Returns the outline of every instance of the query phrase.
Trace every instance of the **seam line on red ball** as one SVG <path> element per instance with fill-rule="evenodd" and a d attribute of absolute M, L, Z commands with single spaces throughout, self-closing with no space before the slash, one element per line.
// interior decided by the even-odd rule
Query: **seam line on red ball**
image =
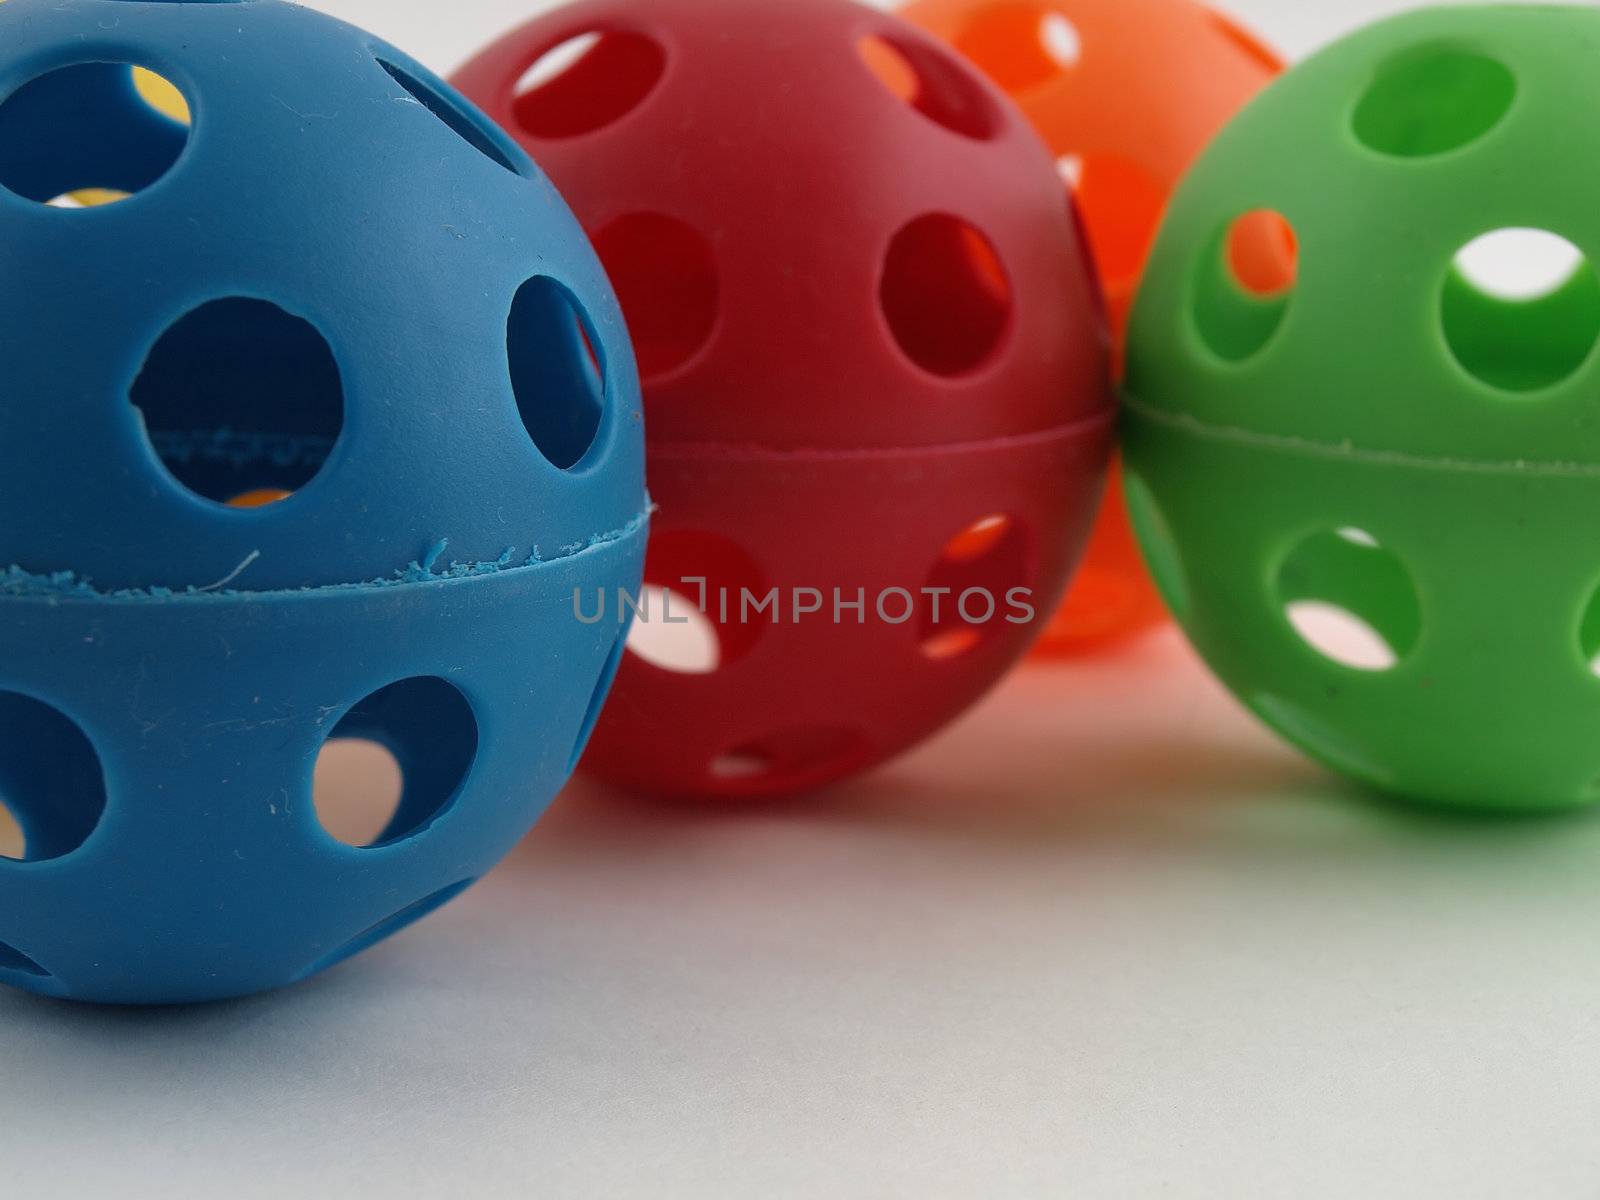
<path fill-rule="evenodd" d="M 926 445 L 847 448 L 781 448 L 752 443 L 745 444 L 697 441 L 665 442 L 650 445 L 648 454 L 653 458 L 715 459 L 849 460 L 923 457 L 1006 450 L 1072 440 L 1102 431 L 1117 420 L 1117 410 L 1110 409 L 1072 423 L 1037 432 L 987 439 Z"/>

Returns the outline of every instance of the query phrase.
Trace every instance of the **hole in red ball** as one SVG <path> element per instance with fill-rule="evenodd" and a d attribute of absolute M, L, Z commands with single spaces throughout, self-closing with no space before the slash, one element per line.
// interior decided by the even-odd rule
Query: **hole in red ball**
<path fill-rule="evenodd" d="M 642 104 L 659 83 L 666 69 L 666 51 L 651 38 L 634 32 L 589 32 L 576 34 L 541 54 L 518 83 L 513 108 L 515 118 L 524 131 L 536 138 L 559 139 L 593 133 L 620 120 Z"/>
<path fill-rule="evenodd" d="M 929 214 L 910 223 L 891 241 L 880 286 L 880 303 L 891 332 L 904 354 L 920 368 L 938 376 L 953 377 L 976 371 L 995 355 L 1012 319 L 1012 296 L 1006 271 L 989 239 L 971 224 L 948 214 Z"/>
<path fill-rule="evenodd" d="M 707 345 L 715 328 L 719 306 L 719 282 L 711 244 L 700 234 L 682 221 L 661 214 L 639 213 L 616 218 L 593 235 L 594 244 L 621 302 L 637 354 L 641 376 L 647 379 L 664 375 L 685 365 Z"/>
<path fill-rule="evenodd" d="M 1033 574 L 1030 540 L 1023 525 L 1008 515 L 996 514 L 977 520 L 949 541 L 929 573 L 920 602 L 919 635 L 923 651 L 930 659 L 945 660 L 965 655 L 1025 614 L 1022 604 L 1034 604 L 1035 597 L 1019 593 L 1028 588 Z"/>
<path fill-rule="evenodd" d="M 895 34 L 875 34 L 862 39 L 857 46 L 859 56 L 876 79 L 890 94 L 941 127 L 967 138 L 983 140 L 993 136 L 999 127 L 998 110 L 973 70 L 936 48 Z"/>
<path fill-rule="evenodd" d="M 747 790 L 752 793 L 793 790 L 848 775 L 869 757 L 869 744 L 861 734 L 844 728 L 813 727 L 789 730 L 745 743 L 716 757 L 709 766 L 709 777 L 725 791 Z"/>
<path fill-rule="evenodd" d="M 720 535 L 691 531 L 666 531 L 652 536 L 647 554 L 645 580 L 628 639 L 628 648 L 651 665 L 680 674 L 711 674 L 747 654 L 775 613 L 758 566 L 737 544 Z"/>

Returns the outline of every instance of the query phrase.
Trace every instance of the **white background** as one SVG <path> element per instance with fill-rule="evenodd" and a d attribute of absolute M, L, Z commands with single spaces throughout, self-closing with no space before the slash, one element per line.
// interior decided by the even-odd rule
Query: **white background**
<path fill-rule="evenodd" d="M 286 994 L 198 1010 L 107 1012 L 0 994 L 0 1196 L 840 1197 L 1351 1198 L 1574 1200 L 1600 1194 L 1600 824 L 1586 819 L 1511 823 L 1444 819 L 1382 804 L 1318 772 L 1254 727 L 1167 632 L 1114 658 L 1024 672 L 930 747 L 831 796 L 773 809 L 665 809 L 577 785 L 503 868 L 461 902 L 363 959 Z M 373 28 L 443 70 L 537 6 L 500 0 L 327 0 L 318 6 Z M 1378 1 L 1240 0 L 1233 7 L 1270 40 L 1296 55 L 1392 6 Z"/>

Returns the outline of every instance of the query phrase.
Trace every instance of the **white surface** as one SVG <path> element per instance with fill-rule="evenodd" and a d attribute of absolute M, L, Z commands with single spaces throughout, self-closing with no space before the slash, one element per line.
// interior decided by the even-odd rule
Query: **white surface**
<path fill-rule="evenodd" d="M 1600 821 L 1468 822 L 1383 805 L 1330 780 L 1269 740 L 1210 683 L 1172 634 L 1123 655 L 1073 667 L 1030 668 L 932 747 L 832 797 L 775 810 L 669 810 L 576 788 L 499 871 L 462 901 L 375 952 L 299 989 L 234 1005 L 175 1011 L 105 1011 L 0 995 L 0 1194 L 19 1197 L 424 1197 L 655 1198 L 1014 1197 L 1353 1200 L 1571 1200 L 1595 1196 L 1600 1175 L 1600 953 Z"/>
<path fill-rule="evenodd" d="M 1026 671 L 933 746 L 829 798 L 774 810 L 666 810 L 579 788 L 481 889 L 394 942 L 298 990 L 218 1008 L 107 1012 L 0 994 L 0 1197 L 206 1197 L 873 1198 L 1016 1197 L 1352 1200 L 1576 1200 L 1600 1193 L 1600 821 L 1466 822 L 1381 805 L 1322 775 L 1254 727 L 1168 633 L 1113 659 Z M 529 7 L 500 0 L 324 3 L 448 67 Z M 1386 6 L 1257 0 L 1234 6 L 1274 41 L 1296 52 Z"/>

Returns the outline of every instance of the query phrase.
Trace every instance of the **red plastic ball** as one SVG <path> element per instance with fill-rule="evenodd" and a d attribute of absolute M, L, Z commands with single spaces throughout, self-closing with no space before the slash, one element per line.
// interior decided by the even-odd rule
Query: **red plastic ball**
<path fill-rule="evenodd" d="M 644 379 L 651 487 L 658 509 L 646 582 L 677 593 L 677 614 L 703 601 L 718 642 L 709 661 L 678 671 L 630 652 L 584 763 L 591 773 L 646 792 L 733 797 L 794 793 L 836 781 L 899 753 L 961 714 L 1024 653 L 1058 600 L 1087 537 L 1105 475 L 1115 417 L 1104 315 L 1080 231 L 1052 158 L 1012 104 L 949 49 L 898 18 L 843 0 L 595 0 L 561 9 L 511 33 L 462 69 L 456 83 L 520 140 L 560 188 L 590 233 L 624 303 Z"/>

